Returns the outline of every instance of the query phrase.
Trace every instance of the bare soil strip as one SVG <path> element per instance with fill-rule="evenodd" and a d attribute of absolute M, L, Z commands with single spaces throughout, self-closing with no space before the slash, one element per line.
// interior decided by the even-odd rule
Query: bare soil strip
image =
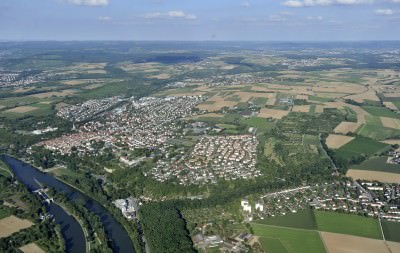
<path fill-rule="evenodd" d="M 362 170 L 351 169 L 347 171 L 346 176 L 353 178 L 355 180 L 359 179 L 364 180 L 372 181 L 376 180 L 381 182 L 392 183 L 400 183 L 400 172 L 399 174 L 395 173 L 391 173 L 378 171 Z"/>

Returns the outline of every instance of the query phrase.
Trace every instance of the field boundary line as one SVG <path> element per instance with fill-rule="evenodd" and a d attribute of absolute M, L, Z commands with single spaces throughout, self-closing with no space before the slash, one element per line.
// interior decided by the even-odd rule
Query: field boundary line
<path fill-rule="evenodd" d="M 324 246 L 326 252 L 329 253 L 330 253 L 327 246 L 326 245 L 324 238 L 321 234 L 321 231 L 318 231 L 318 236 L 319 234 L 320 239 L 322 242 Z"/>
<path fill-rule="evenodd" d="M 271 225 L 259 223 L 252 222 L 251 224 L 254 224 L 268 227 L 289 229 L 301 231 L 310 231 L 319 232 L 319 230 L 315 229 L 309 229 L 301 228 L 287 227 L 283 226 Z"/>

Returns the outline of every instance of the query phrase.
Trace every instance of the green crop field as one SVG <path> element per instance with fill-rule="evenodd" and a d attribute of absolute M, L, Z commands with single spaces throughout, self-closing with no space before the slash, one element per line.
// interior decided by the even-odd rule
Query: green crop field
<path fill-rule="evenodd" d="M 315 214 L 318 230 L 322 231 L 359 236 L 371 238 L 376 239 L 382 239 L 382 236 L 378 220 L 373 218 L 364 217 L 355 215 L 344 214 L 331 212 L 326 212 L 316 211 Z"/>
<path fill-rule="evenodd" d="M 322 253 L 326 252 L 325 248 L 321 239 L 318 232 L 313 230 L 308 230 L 288 228 L 270 226 L 266 225 L 252 223 L 251 225 L 253 229 L 256 236 L 260 236 L 261 241 L 265 251 L 269 253 L 282 253 L 281 249 L 283 246 L 286 250 L 286 252 L 295 253 Z M 273 243 L 269 244 L 268 242 L 271 242 L 271 238 Z M 263 238 L 267 238 L 267 240 L 263 240 Z"/>
<path fill-rule="evenodd" d="M 317 229 L 315 218 L 313 211 L 309 209 L 305 210 L 300 210 L 300 211 L 296 213 L 292 213 L 284 216 L 273 217 L 262 220 L 255 221 L 255 223 L 267 225 L 281 226 L 284 227 L 300 228 L 307 229 Z"/>
<path fill-rule="evenodd" d="M 400 135 L 400 130 L 396 129 L 388 128 L 381 126 L 377 125 L 365 124 L 358 130 L 358 134 L 362 136 L 367 137 L 378 140 L 382 140 L 386 139 Z"/>
<path fill-rule="evenodd" d="M 268 250 L 268 252 L 275 253 L 290 253 L 285 247 L 282 242 L 278 239 L 272 238 L 261 237 L 260 236 L 259 241 L 261 245 L 264 250 Z"/>
<path fill-rule="evenodd" d="M 363 109 L 369 113 L 374 116 L 388 117 L 399 118 L 399 115 L 398 115 L 387 108 L 386 107 L 370 106 L 362 106 Z"/>
<path fill-rule="evenodd" d="M 333 101 L 331 100 L 333 99 L 329 98 L 314 96 L 309 96 L 309 100 L 311 100 L 319 102 L 326 102 Z"/>
<path fill-rule="evenodd" d="M 356 137 L 355 139 L 338 149 L 337 152 L 338 156 L 348 159 L 349 159 L 354 156 L 357 156 L 363 154 L 367 155 L 371 155 L 382 150 L 386 147 L 388 147 L 388 145 L 383 143 L 378 142 L 372 139 L 363 137 Z"/>
<path fill-rule="evenodd" d="M 392 222 L 384 220 L 381 221 L 383 230 L 385 237 L 386 240 L 391 241 L 400 242 L 400 223 L 398 222 Z"/>
<path fill-rule="evenodd" d="M 396 173 L 400 173 L 400 165 L 387 163 L 387 157 L 375 157 L 365 161 L 358 165 L 353 166 L 351 169 L 365 170 L 378 171 Z"/>

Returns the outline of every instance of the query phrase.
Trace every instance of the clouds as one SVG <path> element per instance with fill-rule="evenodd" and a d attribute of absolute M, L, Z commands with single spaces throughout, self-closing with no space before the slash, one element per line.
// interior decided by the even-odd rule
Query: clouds
<path fill-rule="evenodd" d="M 186 13 L 184 11 L 178 10 L 171 10 L 173 11 L 163 12 L 157 12 L 147 13 L 143 15 L 144 18 L 149 19 L 177 19 L 196 20 L 197 18 L 197 16 L 192 14 Z"/>
<path fill-rule="evenodd" d="M 66 2 L 67 2 L 74 5 L 91 6 L 105 6 L 109 5 L 109 0 L 66 0 Z"/>
<path fill-rule="evenodd" d="M 284 2 L 283 1 L 282 5 L 289 7 L 297 8 L 302 7 L 325 6 L 338 5 L 354 5 L 369 4 L 374 2 L 374 0 L 288 0 Z M 390 0 L 393 1 L 400 1 L 400 0 Z"/>
<path fill-rule="evenodd" d="M 378 15 L 385 16 L 390 16 L 394 14 L 394 11 L 391 9 L 378 9 L 376 11 L 375 9 L 375 13 Z"/>
<path fill-rule="evenodd" d="M 108 21 L 112 20 L 112 17 L 108 16 L 99 16 L 97 19 L 101 21 Z"/>

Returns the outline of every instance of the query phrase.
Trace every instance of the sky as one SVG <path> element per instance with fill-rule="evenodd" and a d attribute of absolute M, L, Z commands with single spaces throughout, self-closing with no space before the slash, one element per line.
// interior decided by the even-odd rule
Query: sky
<path fill-rule="evenodd" d="M 376 40 L 400 40 L 400 0 L 0 0 L 0 40 L 8 41 L 13 40 L 126 40 L 175 40 L 192 41 L 207 40 L 226 41 L 345 41 Z"/>

